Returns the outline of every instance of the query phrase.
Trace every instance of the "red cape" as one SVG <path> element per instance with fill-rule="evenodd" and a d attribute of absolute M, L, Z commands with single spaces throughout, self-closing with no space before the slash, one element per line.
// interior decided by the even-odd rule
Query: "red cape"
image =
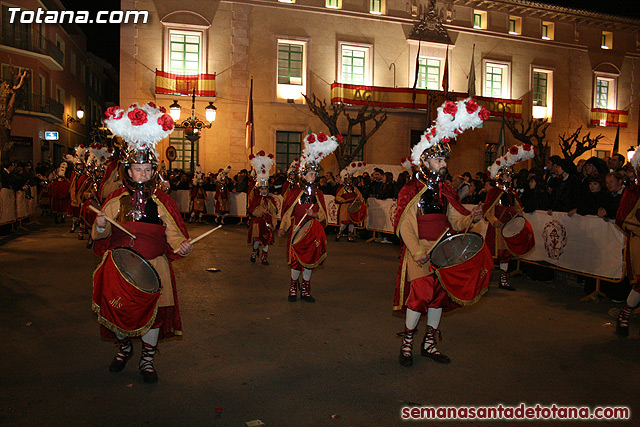
<path fill-rule="evenodd" d="M 616 224 L 622 228 L 623 223 L 640 198 L 640 186 L 634 184 L 627 187 L 623 193 L 618 210 L 616 216 Z"/>

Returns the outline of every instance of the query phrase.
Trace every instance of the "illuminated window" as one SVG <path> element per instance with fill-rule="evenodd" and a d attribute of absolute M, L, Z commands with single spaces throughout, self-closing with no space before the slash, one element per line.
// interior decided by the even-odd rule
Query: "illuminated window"
<path fill-rule="evenodd" d="M 606 31 L 602 31 L 601 40 L 601 48 L 604 49 L 612 49 L 613 45 L 612 40 L 613 42 L 613 33 L 611 32 Z"/>
<path fill-rule="evenodd" d="M 542 39 L 547 40 L 554 40 L 554 24 L 551 22 L 542 21 Z"/>
<path fill-rule="evenodd" d="M 175 168 L 185 170 L 189 170 L 191 158 L 191 141 L 184 137 L 184 131 L 175 129 L 169 136 L 169 145 L 175 147 L 177 152 L 177 160 L 172 163 L 172 168 Z M 194 148 L 194 154 L 195 164 L 199 164 L 199 145 L 196 140 Z"/>
<path fill-rule="evenodd" d="M 522 19 L 519 17 L 510 16 L 512 17 L 509 17 L 509 26 L 508 30 L 509 34 L 516 35 L 520 35 L 522 31 L 521 29 L 522 25 Z"/>
<path fill-rule="evenodd" d="M 302 100 L 302 93 L 306 93 L 306 41 L 279 39 L 277 43 L 277 98 L 280 100 Z"/>
<path fill-rule="evenodd" d="M 474 10 L 473 17 L 473 27 L 479 29 L 487 29 L 487 12 L 478 10 Z"/>
<path fill-rule="evenodd" d="M 340 43 L 340 60 L 338 81 L 342 83 L 353 84 L 365 84 L 370 85 L 372 82 L 372 77 L 371 50 L 370 46 L 349 44 L 345 43 Z"/>
<path fill-rule="evenodd" d="M 439 90 L 441 85 L 440 71 L 441 67 L 441 60 L 423 57 L 420 57 L 418 61 L 419 70 L 418 71 L 418 79 L 416 87 L 422 89 L 435 90 Z"/>
<path fill-rule="evenodd" d="M 484 89 L 483 96 L 508 99 L 510 96 L 510 63 L 506 62 L 488 61 L 484 60 L 483 87 Z"/>
<path fill-rule="evenodd" d="M 384 0 L 370 0 L 370 13 L 373 14 L 382 14 L 382 8 L 383 6 L 382 1 Z"/>
<path fill-rule="evenodd" d="M 328 8 L 337 9 L 341 9 L 342 5 L 342 1 L 340 0 L 325 0 L 325 6 Z"/>
<path fill-rule="evenodd" d="M 169 72 L 179 74 L 197 74 L 201 73 L 201 54 L 202 50 L 201 41 L 201 33 L 197 32 L 191 32 L 175 30 L 170 30 L 169 39 Z"/>
<path fill-rule="evenodd" d="M 612 109 L 616 109 L 616 80 L 614 77 L 596 76 L 594 95 L 594 104 L 595 108 Z"/>
<path fill-rule="evenodd" d="M 553 72 L 549 70 L 533 68 L 533 80 L 532 85 L 533 101 L 532 112 L 533 118 L 539 119 L 546 118 L 551 119 L 552 114 L 553 78 Z"/>

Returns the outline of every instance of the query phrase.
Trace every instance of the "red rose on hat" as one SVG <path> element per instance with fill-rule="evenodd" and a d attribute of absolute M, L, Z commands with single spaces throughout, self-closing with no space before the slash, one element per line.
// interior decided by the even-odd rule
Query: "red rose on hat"
<path fill-rule="evenodd" d="M 157 108 L 156 104 L 153 102 L 148 102 L 148 104 L 146 104 L 153 108 Z"/>
<path fill-rule="evenodd" d="M 262 150 L 258 152 L 257 155 L 261 156 L 265 156 L 265 152 Z"/>
<path fill-rule="evenodd" d="M 334 137 L 336 137 L 337 142 L 341 144 L 342 142 L 343 144 L 343 138 L 341 134 L 338 134 Z"/>
<path fill-rule="evenodd" d="M 147 113 L 143 110 L 139 108 L 135 108 L 127 114 L 133 126 L 139 126 L 144 124 L 148 122 L 148 120 Z"/>
<path fill-rule="evenodd" d="M 160 105 L 159 109 L 163 114 L 167 112 L 166 111 L 165 107 L 161 106 Z"/>
<path fill-rule="evenodd" d="M 484 121 L 486 121 L 490 116 L 490 111 L 484 107 L 482 107 L 480 112 L 479 115 L 480 119 Z"/>
<path fill-rule="evenodd" d="M 356 162 L 352 162 L 350 166 L 352 167 L 356 167 Z"/>
<path fill-rule="evenodd" d="M 273 159 L 274 158 L 273 154 L 269 154 L 268 157 L 268 158 Z"/>
<path fill-rule="evenodd" d="M 500 166 L 501 165 L 501 161 L 500 160 L 496 160 L 496 165 Z"/>
<path fill-rule="evenodd" d="M 509 152 L 513 155 L 519 154 L 518 153 L 518 147 L 516 146 L 512 146 L 511 148 L 510 146 Z"/>
<path fill-rule="evenodd" d="M 447 137 L 443 137 L 445 138 L 442 138 L 442 142 L 445 143 L 451 142 L 449 141 L 451 140 Z"/>
<path fill-rule="evenodd" d="M 466 102 L 466 109 L 469 114 L 471 114 L 478 110 L 479 105 L 473 100 L 472 99 Z"/>
<path fill-rule="evenodd" d="M 312 143 L 315 142 L 315 138 L 314 134 L 309 134 L 307 137 L 307 141 L 308 143 Z"/>
<path fill-rule="evenodd" d="M 524 143 L 523 148 L 526 151 L 530 151 L 531 149 L 531 145 L 529 144 L 525 144 Z"/>
<path fill-rule="evenodd" d="M 319 132 L 317 136 L 319 142 L 323 142 L 328 140 L 328 138 L 326 134 L 322 132 Z"/>
<path fill-rule="evenodd" d="M 124 113 L 123 109 L 122 111 L 119 106 L 112 106 L 114 107 L 109 107 L 105 112 L 105 116 L 109 119 L 113 119 L 118 120 L 122 118 L 124 114 Z"/>
<path fill-rule="evenodd" d="M 450 114 L 454 117 L 457 112 L 458 108 L 456 103 L 452 101 L 447 101 L 443 109 L 443 113 Z"/>
<path fill-rule="evenodd" d="M 358 167 L 362 167 L 363 166 L 362 162 L 358 162 Z"/>
<path fill-rule="evenodd" d="M 256 156 L 252 154 L 249 156 L 249 160 L 253 160 L 255 157 Z"/>
<path fill-rule="evenodd" d="M 164 131 L 168 131 L 173 129 L 174 127 L 174 122 L 170 115 L 166 114 L 164 114 L 157 119 L 157 123 L 161 126 Z M 145 123 L 146 121 L 146 115 L 145 117 Z M 132 122 L 133 124 L 133 119 Z"/>

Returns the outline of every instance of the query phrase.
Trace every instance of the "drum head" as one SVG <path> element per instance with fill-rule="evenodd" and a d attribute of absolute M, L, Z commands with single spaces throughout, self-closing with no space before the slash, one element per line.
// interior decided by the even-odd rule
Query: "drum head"
<path fill-rule="evenodd" d="M 118 268 L 123 277 L 140 290 L 150 293 L 154 293 L 160 291 L 160 280 L 156 271 L 148 261 L 134 251 L 128 248 L 121 247 L 112 250 L 112 258 L 115 264 Z"/>
<path fill-rule="evenodd" d="M 292 239 L 292 242 L 294 245 L 300 242 L 305 236 L 308 230 L 311 228 L 313 220 L 308 220 L 306 223 L 299 227 Z"/>
<path fill-rule="evenodd" d="M 358 200 L 355 200 L 348 206 L 347 211 L 350 213 L 356 213 L 361 209 L 363 204 L 362 201 Z"/>
<path fill-rule="evenodd" d="M 442 268 L 460 264 L 470 259 L 482 249 L 484 242 L 483 238 L 478 234 L 469 232 L 465 234 L 458 234 L 445 238 L 436 245 L 431 252 L 430 256 L 432 265 L 437 268 Z"/>
<path fill-rule="evenodd" d="M 526 222 L 525 218 L 521 216 L 516 216 L 509 221 L 503 226 L 502 231 L 502 236 L 505 238 L 509 238 L 515 236 L 520 233 L 525 226 Z"/>

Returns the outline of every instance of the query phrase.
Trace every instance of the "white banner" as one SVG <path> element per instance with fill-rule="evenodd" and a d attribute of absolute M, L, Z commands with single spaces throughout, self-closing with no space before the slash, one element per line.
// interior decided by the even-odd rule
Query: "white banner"
<path fill-rule="evenodd" d="M 369 230 L 394 234 L 394 228 L 393 223 L 397 206 L 397 201 L 392 199 L 381 200 L 374 198 L 368 198 L 367 203 L 368 208 L 367 217 L 365 223 L 365 227 Z"/>
<path fill-rule="evenodd" d="M 3 188 L 0 191 L 0 224 L 3 224 L 15 221 L 16 220 L 15 203 L 15 195 L 13 189 Z"/>
<path fill-rule="evenodd" d="M 22 219 L 28 216 L 28 212 L 27 201 L 24 191 L 18 191 L 14 194 L 16 194 L 16 215 L 18 219 Z"/>
<path fill-rule="evenodd" d="M 625 244 L 625 234 L 612 222 L 608 222 L 596 216 L 586 216 L 574 215 L 570 218 L 566 213 L 554 212 L 549 216 L 546 211 L 537 211 L 525 216 L 531 224 L 534 231 L 536 245 L 532 252 L 521 258 L 534 261 L 545 261 L 562 268 L 593 275 L 617 280 L 623 277 L 623 256 Z"/>

